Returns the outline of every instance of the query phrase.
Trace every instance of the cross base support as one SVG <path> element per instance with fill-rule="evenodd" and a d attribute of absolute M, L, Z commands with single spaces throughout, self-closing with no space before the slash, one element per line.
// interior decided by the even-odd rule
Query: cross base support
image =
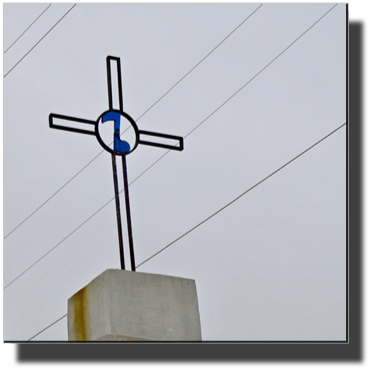
<path fill-rule="evenodd" d="M 68 301 L 68 333 L 69 341 L 201 341 L 201 333 L 200 320 L 195 280 L 162 275 L 127 271 L 123 270 L 108 269 L 71 297 Z"/>

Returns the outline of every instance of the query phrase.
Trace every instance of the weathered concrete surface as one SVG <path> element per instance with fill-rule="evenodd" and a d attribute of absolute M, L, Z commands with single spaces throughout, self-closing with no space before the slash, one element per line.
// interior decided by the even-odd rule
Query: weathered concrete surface
<path fill-rule="evenodd" d="M 69 341 L 145 341 L 149 340 L 158 341 L 197 341 L 201 340 L 200 320 L 195 282 L 194 280 L 161 275 L 110 269 L 104 272 L 68 300 L 68 331 Z"/>

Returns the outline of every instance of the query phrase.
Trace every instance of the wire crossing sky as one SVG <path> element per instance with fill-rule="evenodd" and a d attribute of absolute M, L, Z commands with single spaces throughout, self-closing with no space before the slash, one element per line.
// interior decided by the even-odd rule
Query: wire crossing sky
<path fill-rule="evenodd" d="M 341 128 L 347 124 L 344 123 L 329 134 L 304 151 L 288 162 L 259 182 L 237 197 L 226 205 L 194 227 L 181 236 L 159 251 L 135 267 L 139 267 L 153 258 L 172 245 L 191 232 L 216 215 L 239 199 L 254 188 L 256 187 L 275 174 L 295 160 L 320 143 Z M 28 342 L 50 327 L 68 315 L 66 314 L 61 317 L 50 325 L 45 328 L 35 335 L 28 340 Z"/>
<path fill-rule="evenodd" d="M 135 267 L 139 267 L 157 255 L 176 242 L 191 232 L 204 223 L 223 210 L 233 203 L 238 199 L 270 177 L 292 162 L 315 146 L 327 138 L 339 129 L 343 127 L 347 123 L 344 123 L 333 131 L 310 147 L 278 169 L 256 184 L 227 204 L 197 225 L 179 237 L 147 259 Z M 3 288 L 5 289 L 18 279 L 24 274 L 31 268 L 33 267 L 70 236 L 81 227 L 107 205 L 115 199 L 112 198 L 89 218 L 65 238 L 60 242 L 56 246 L 43 256 L 6 286 Z M 124 189 L 119 192 L 120 195 L 124 190 Z M 164 153 L 167 154 L 168 152 Z"/>
<path fill-rule="evenodd" d="M 263 179 L 259 182 L 254 185 L 224 206 L 207 218 L 185 233 L 165 247 L 157 252 L 149 258 L 138 265 L 137 267 L 139 267 L 153 258 L 182 238 L 187 235 L 194 230 L 225 209 L 256 187 L 275 174 L 305 153 L 327 138 L 345 125 L 347 123 L 344 123 L 320 140 L 292 159 Z"/>
<path fill-rule="evenodd" d="M 11 45 L 4 51 L 4 54 L 21 38 L 32 26 L 48 9 L 52 4 L 49 4 L 43 11 L 43 12 L 39 14 L 39 15 L 28 27 Z"/>
<path fill-rule="evenodd" d="M 64 318 L 68 298 L 108 268 L 118 268 L 117 230 L 112 202 L 113 189 L 109 163 L 94 143 L 49 129 L 47 117 L 53 110 L 67 116 L 93 117 L 107 108 L 104 68 L 104 58 L 109 55 L 122 58 L 123 88 L 127 85 L 124 112 L 139 117 L 139 129 L 155 131 L 186 138 L 186 151 L 179 155 L 160 149 L 134 152 L 130 157 L 130 195 L 134 232 L 136 264 L 141 272 L 171 275 L 196 279 L 204 340 L 290 340 L 343 341 L 346 335 L 345 278 L 346 271 L 345 220 L 346 131 L 341 129 L 346 118 L 346 6 L 341 4 L 80 4 L 75 7 L 53 4 L 9 51 L 4 66 L 5 76 L 13 71 L 4 86 L 4 233 L 4 287 L 4 339 L 11 341 L 68 339 Z M 21 9 L 7 5 L 3 17 L 22 19 Z M 18 37 L 41 12 L 41 7 L 25 26 L 12 36 Z M 119 127 L 128 141 L 130 129 Z M 25 113 L 33 124 L 25 125 Z M 55 11 L 55 21 L 47 19 Z"/>
<path fill-rule="evenodd" d="M 262 6 L 262 4 L 256 9 L 246 18 L 233 30 L 216 46 L 189 71 L 184 75 L 167 91 L 156 101 L 141 115 L 136 119 L 136 123 L 138 121 L 156 105 L 168 94 L 182 81 L 193 71 L 205 60 L 222 44 L 239 28 Z M 19 227 L 32 216 L 41 208 L 73 180 L 86 168 L 105 151 L 103 150 L 95 156 L 92 160 L 81 169 L 61 187 L 41 205 L 36 209 L 27 217 L 10 232 L 3 238 L 5 239 L 15 231 Z M 122 135 L 127 131 L 125 130 L 121 135 Z"/>
<path fill-rule="evenodd" d="M 58 22 L 41 38 L 26 54 L 4 75 L 4 78 L 24 59 L 49 33 L 62 21 L 65 17 L 76 5 L 75 3 L 70 9 L 70 10 L 66 12 Z"/>
<path fill-rule="evenodd" d="M 198 128 L 236 95 L 253 80 L 265 70 L 271 64 L 285 52 L 297 41 L 307 32 L 312 28 L 324 17 L 333 9 L 336 5 L 335 5 L 296 39 L 262 69 L 250 79 L 214 111 L 188 133 L 183 137 L 187 137 Z M 50 250 L 29 267 L 11 282 L 3 288 L 5 289 L 14 282 L 27 272 L 30 268 L 34 266 L 50 253 L 52 251 L 68 238 L 92 218 L 111 202 L 115 199 L 114 198 L 110 199 L 110 200 L 94 213 L 84 222 L 63 239 Z M 160 160 L 171 151 L 167 151 L 153 164 L 129 184 L 130 185 L 133 183 L 150 169 Z M 125 191 L 123 188 L 120 192 L 120 194 Z"/>

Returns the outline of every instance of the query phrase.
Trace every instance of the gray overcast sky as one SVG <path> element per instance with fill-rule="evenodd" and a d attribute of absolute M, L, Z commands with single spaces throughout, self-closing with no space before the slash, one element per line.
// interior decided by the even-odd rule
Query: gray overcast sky
<path fill-rule="evenodd" d="M 144 171 L 165 154 L 166 150 L 141 146 L 128 157 L 131 205 L 137 265 L 141 263 L 338 127 L 346 122 L 346 5 L 339 4 L 227 103 L 201 125 L 196 127 L 335 5 L 331 4 L 265 4 L 169 93 L 137 122 L 139 129 L 186 136 L 184 152 L 170 152 L 133 183 Z M 137 271 L 180 276 L 197 280 L 203 340 L 345 340 L 346 204 L 346 136 L 344 127 L 189 234 L 141 266 Z M 125 112 L 137 119 L 253 12 L 260 4 L 176 4 L 79 4 L 4 78 L 4 237 L 101 152 L 101 148 L 94 137 L 52 130 L 48 126 L 48 115 L 52 112 L 94 120 L 108 108 L 105 57 L 110 54 L 121 58 Z M 4 241 L 4 287 L 44 255 L 49 254 L 4 290 L 4 340 L 26 340 L 66 314 L 68 298 L 107 268 L 119 268 L 116 216 L 113 201 L 58 246 L 53 248 L 113 197 L 113 189 L 110 154 L 103 152 L 99 157 Z M 71 8 L 73 4 L 53 4 L 4 56 L 4 76 L 56 22 Z M 5 4 L 4 9 L 4 51 L 45 8 L 47 4 Z M 43 340 L 67 340 L 66 317 L 35 338 Z"/>

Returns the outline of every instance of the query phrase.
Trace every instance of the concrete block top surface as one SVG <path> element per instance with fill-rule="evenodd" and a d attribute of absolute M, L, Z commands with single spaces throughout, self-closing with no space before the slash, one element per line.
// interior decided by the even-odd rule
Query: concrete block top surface
<path fill-rule="evenodd" d="M 145 340 L 174 341 L 201 340 L 200 320 L 195 280 L 163 275 L 143 273 L 112 269 L 108 269 L 93 280 L 69 299 L 68 304 L 68 324 L 69 340 L 82 341 L 118 340 L 131 341 Z"/>

